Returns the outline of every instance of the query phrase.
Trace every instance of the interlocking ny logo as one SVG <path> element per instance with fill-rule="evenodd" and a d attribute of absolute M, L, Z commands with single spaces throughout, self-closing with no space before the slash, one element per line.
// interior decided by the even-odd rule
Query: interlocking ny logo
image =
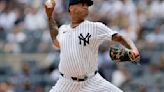
<path fill-rule="evenodd" d="M 79 39 L 80 42 L 78 43 L 81 45 L 83 40 L 84 44 L 85 47 L 87 42 L 88 45 L 89 43 L 89 38 L 92 36 L 88 33 L 87 35 L 84 39 L 84 36 L 82 34 L 82 32 L 79 37 L 78 35 Z"/>

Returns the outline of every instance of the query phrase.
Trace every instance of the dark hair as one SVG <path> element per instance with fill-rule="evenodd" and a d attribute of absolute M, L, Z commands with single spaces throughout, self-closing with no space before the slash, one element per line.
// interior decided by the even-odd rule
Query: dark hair
<path fill-rule="evenodd" d="M 69 0 L 69 6 L 72 5 L 78 4 L 81 3 L 85 3 L 89 6 L 92 6 L 93 5 L 93 1 L 91 0 Z"/>
<path fill-rule="evenodd" d="M 68 11 L 70 12 L 69 6 L 70 7 L 72 5 L 78 4 L 81 3 L 89 5 L 87 6 L 92 6 L 93 5 L 93 1 L 91 0 L 69 0 L 68 7 Z"/>

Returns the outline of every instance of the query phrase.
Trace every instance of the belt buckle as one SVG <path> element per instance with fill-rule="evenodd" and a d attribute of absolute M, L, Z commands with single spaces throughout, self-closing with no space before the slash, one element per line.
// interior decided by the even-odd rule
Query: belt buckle
<path fill-rule="evenodd" d="M 79 81 L 81 79 L 77 77 L 77 81 Z"/>
<path fill-rule="evenodd" d="M 76 76 L 76 81 L 80 82 L 78 81 L 83 81 L 87 80 L 87 78 L 89 77 L 85 76 L 83 78 L 79 76 L 77 78 Z"/>
<path fill-rule="evenodd" d="M 88 76 L 85 76 L 84 79 L 84 81 L 88 79 Z"/>
<path fill-rule="evenodd" d="M 82 76 L 77 76 L 76 79 L 77 77 L 76 81 L 80 81 L 80 79 L 83 79 Z"/>

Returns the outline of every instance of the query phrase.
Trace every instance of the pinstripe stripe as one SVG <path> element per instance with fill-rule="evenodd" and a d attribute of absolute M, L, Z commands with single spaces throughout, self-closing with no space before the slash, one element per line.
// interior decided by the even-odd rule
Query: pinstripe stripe
<path fill-rule="evenodd" d="M 72 83 L 74 84 L 71 90 L 70 91 L 74 92 L 79 90 L 80 87 L 79 86 L 77 83 Z"/>
<path fill-rule="evenodd" d="M 66 91 L 71 92 L 72 92 L 72 88 L 74 87 L 73 83 L 69 83 L 71 84 L 67 83 L 67 87 L 65 89 Z"/>
<path fill-rule="evenodd" d="M 75 43 L 75 39 L 73 39 L 74 38 L 74 35 L 73 36 L 71 35 L 71 38 L 70 39 L 71 41 L 67 45 L 69 47 L 70 44 L 72 48 L 67 48 L 70 49 L 70 53 L 69 54 L 73 54 L 71 52 L 74 51 L 74 45 L 73 45 Z M 76 72 L 75 70 L 74 67 L 71 67 L 71 66 L 75 66 L 74 64 L 77 64 L 73 62 L 78 62 L 74 60 L 72 61 L 71 57 L 69 57 L 70 58 L 70 60 L 66 62 L 69 62 L 70 63 L 70 66 L 69 67 L 71 67 L 71 70 L 69 70 L 71 72 L 72 71 L 73 73 L 76 74 Z M 71 34 L 73 34 L 75 30 L 73 29 L 70 30 Z M 76 57 L 74 55 L 71 55 L 73 58 Z M 67 39 L 66 39 L 67 40 Z M 68 64 L 69 65 L 69 64 Z M 69 69 L 69 68 L 68 68 Z M 70 74 L 71 74 L 71 73 Z"/>
<path fill-rule="evenodd" d="M 85 60 L 86 58 L 87 60 L 86 59 L 84 64 L 85 67 L 87 69 L 85 69 L 87 74 L 88 71 L 87 70 L 90 70 L 90 62 L 92 61 L 88 61 L 90 60 L 90 54 L 88 49 L 87 52 L 85 56 L 86 56 Z M 84 34 L 91 33 L 92 30 L 89 29 L 89 25 L 90 26 L 87 22 L 85 28 L 87 29 L 85 30 L 89 30 L 84 32 L 86 33 Z M 89 64 L 87 65 L 85 65 L 85 64 Z M 90 43 L 91 45 L 91 42 Z"/>
<path fill-rule="evenodd" d="M 79 70 L 79 75 L 77 71 L 77 76 L 80 76 L 80 73 L 82 73 L 83 69 L 82 67 L 83 65 L 82 64 L 83 64 L 83 62 L 81 62 L 81 59 L 85 57 L 82 56 L 83 53 L 83 48 L 81 48 L 81 51 L 79 51 L 78 49 L 76 49 L 77 53 L 81 54 L 79 56 L 77 56 L 76 60 L 77 60 L 78 64 L 77 64 L 77 68 Z M 82 30 L 81 26 L 79 26 L 79 28 L 76 30 L 77 34 L 76 35 L 77 38 L 80 34 Z M 79 46 L 79 41 L 77 41 L 78 43 L 77 46 Z M 74 48 L 76 48 L 76 46 Z M 78 39 L 79 40 L 79 39 Z M 80 48 L 80 47 L 79 47 Z"/>

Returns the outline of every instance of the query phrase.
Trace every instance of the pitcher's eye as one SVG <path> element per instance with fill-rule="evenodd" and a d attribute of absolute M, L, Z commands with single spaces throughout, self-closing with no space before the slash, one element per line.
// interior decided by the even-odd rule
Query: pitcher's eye
<path fill-rule="evenodd" d="M 82 6 L 86 6 L 87 4 L 86 3 L 82 3 Z"/>

